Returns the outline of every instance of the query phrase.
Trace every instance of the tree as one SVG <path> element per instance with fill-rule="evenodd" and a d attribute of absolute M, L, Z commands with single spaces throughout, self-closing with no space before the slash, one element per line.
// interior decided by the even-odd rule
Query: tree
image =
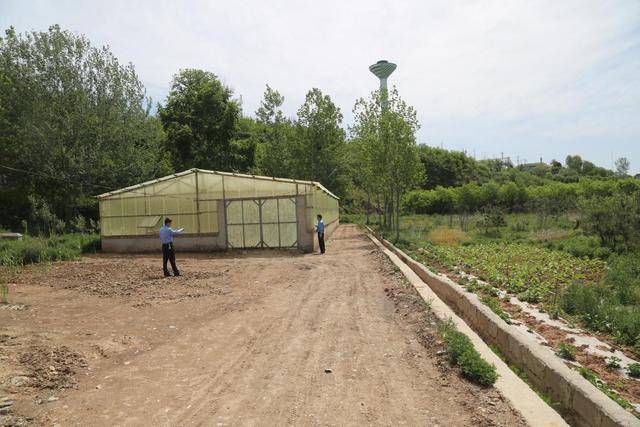
<path fill-rule="evenodd" d="M 425 179 L 421 188 L 429 189 L 433 189 L 439 186 L 459 186 L 467 183 L 477 178 L 478 174 L 478 165 L 476 161 L 462 152 L 451 151 L 425 145 L 418 145 L 420 160 L 424 168 L 424 175 Z"/>
<path fill-rule="evenodd" d="M 30 215 L 29 210 L 36 206 L 45 206 L 68 223 L 79 214 L 97 218 L 97 203 L 92 196 L 109 188 L 117 188 L 169 173 L 170 168 L 162 149 L 164 134 L 158 121 L 149 115 L 150 102 L 132 64 L 122 65 L 107 47 L 94 48 L 86 37 L 68 32 L 55 25 L 46 32 L 31 32 L 20 34 L 10 27 L 0 40 L 0 163 L 29 172 L 2 171 L 6 176 L 6 184 L 0 193 L 0 203 L 3 207 L 3 224 L 15 226 Z"/>
<path fill-rule="evenodd" d="M 397 240 L 399 236 L 399 216 L 403 195 L 421 180 L 422 169 L 414 135 L 419 128 L 416 111 L 401 98 L 395 87 L 388 96 L 388 109 L 381 109 L 380 94 L 375 91 L 369 100 L 358 99 L 354 107 L 355 122 L 351 130 L 352 137 L 358 142 L 361 155 L 361 165 L 354 173 L 362 173 L 371 178 L 366 185 L 366 190 L 373 195 L 380 210 L 384 214 L 381 225 L 386 228 L 395 230 Z"/>
<path fill-rule="evenodd" d="M 625 250 L 638 243 L 640 239 L 640 201 L 637 194 L 627 194 L 622 191 L 611 196 L 603 197 L 595 197 L 581 200 L 579 206 L 582 219 L 582 226 L 586 232 L 597 235 L 600 239 L 603 245 L 616 250 Z"/>
<path fill-rule="evenodd" d="M 238 131 L 240 112 L 240 107 L 237 101 L 232 99 L 233 91 L 222 84 L 216 75 L 210 72 L 196 69 L 184 69 L 173 77 L 171 89 L 164 105 L 158 106 L 158 114 L 167 135 L 166 148 L 171 155 L 171 160 L 176 169 L 181 170 L 194 167 L 227 171 L 238 171 L 244 162 L 237 157 L 238 153 L 232 142 Z"/>
<path fill-rule="evenodd" d="M 566 158 L 565 163 L 568 169 L 569 169 L 577 173 L 581 173 L 583 164 L 582 158 L 578 155 L 573 156 L 569 155 Z"/>
<path fill-rule="evenodd" d="M 277 91 L 267 85 L 261 105 L 256 112 L 256 130 L 257 144 L 256 163 L 259 173 L 271 176 L 294 178 L 293 157 L 294 130 L 292 121 L 285 116 L 281 109 L 285 98 Z"/>
<path fill-rule="evenodd" d="M 616 173 L 621 176 L 625 176 L 628 175 L 630 164 L 629 160 L 625 157 L 621 157 L 616 160 L 615 165 L 616 169 Z"/>
<path fill-rule="evenodd" d="M 295 127 L 295 144 L 293 145 L 292 156 L 295 160 L 292 165 L 292 170 L 297 178 L 319 181 L 328 188 L 341 196 L 345 183 L 344 178 L 346 171 L 343 170 L 343 157 L 345 150 L 345 134 L 341 126 L 343 115 L 328 95 L 324 95 L 319 89 L 314 88 L 307 93 L 305 101 L 298 111 L 298 117 Z"/>

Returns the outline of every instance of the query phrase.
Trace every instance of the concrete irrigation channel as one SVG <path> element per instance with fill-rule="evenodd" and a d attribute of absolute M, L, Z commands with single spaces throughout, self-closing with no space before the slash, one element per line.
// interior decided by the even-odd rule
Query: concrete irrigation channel
<path fill-rule="evenodd" d="M 487 307 L 474 295 L 467 292 L 447 277 L 433 272 L 379 236 L 374 237 L 374 231 L 369 229 L 371 239 L 384 248 L 388 256 L 401 267 L 407 276 L 414 275 L 412 282 L 424 298 L 437 298 L 438 304 L 445 302 L 443 309 L 446 313 L 456 312 L 455 321 L 463 332 L 469 333 L 481 353 L 493 362 L 497 358 L 484 342 L 495 345 L 511 364 L 522 370 L 535 388 L 551 398 L 561 408 L 572 425 L 595 427 L 606 426 L 640 426 L 640 421 L 618 405 L 575 371 L 566 366 L 548 347 L 543 346 L 532 337 L 525 334 L 519 329 L 507 324 Z M 504 378 L 513 378 L 504 369 L 510 370 L 503 362 L 501 366 L 496 363 L 505 377 L 495 385 L 511 400 L 512 404 L 524 414 L 530 414 L 539 420 L 535 408 L 531 411 L 525 407 L 519 407 L 519 396 L 504 384 Z M 508 382 L 519 389 L 523 385 L 514 380 Z"/>

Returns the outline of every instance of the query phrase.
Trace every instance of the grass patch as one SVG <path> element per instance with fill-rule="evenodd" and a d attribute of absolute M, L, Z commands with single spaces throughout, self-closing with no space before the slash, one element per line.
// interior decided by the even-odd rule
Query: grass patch
<path fill-rule="evenodd" d="M 498 377 L 495 366 L 484 360 L 474 347 L 472 343 L 468 337 L 455 329 L 454 324 L 450 321 L 441 324 L 438 330 L 439 334 L 446 343 L 446 350 L 449 356 L 450 361 L 460 367 L 462 375 L 479 384 L 485 386 L 490 386 L 494 384 Z"/>
<path fill-rule="evenodd" d="M 24 240 L 20 241 L 0 241 L 0 265 L 4 266 L 15 267 L 36 263 L 75 259 L 83 253 L 90 253 L 100 250 L 100 237 L 96 234 L 68 234 L 64 235 L 55 235 L 48 238 L 40 238 L 25 236 Z"/>
<path fill-rule="evenodd" d="M 627 369 L 629 376 L 633 377 L 634 378 L 640 378 L 640 364 L 638 363 L 634 363 L 629 365 Z"/>
<path fill-rule="evenodd" d="M 511 324 L 511 320 L 508 313 L 502 309 L 499 298 L 488 296 L 481 297 L 481 302 L 488 307 L 504 321 L 508 324 Z"/>
<path fill-rule="evenodd" d="M 594 372 L 587 368 L 583 367 L 579 367 L 578 371 L 581 375 L 595 386 L 606 395 L 617 403 L 622 407 L 626 409 L 632 408 L 632 405 L 626 400 L 621 397 L 606 383 L 599 378 Z"/>
<path fill-rule="evenodd" d="M 435 245 L 439 245 L 456 246 L 470 241 L 472 239 L 463 231 L 458 229 L 448 228 L 438 228 L 428 233 L 428 240 Z"/>

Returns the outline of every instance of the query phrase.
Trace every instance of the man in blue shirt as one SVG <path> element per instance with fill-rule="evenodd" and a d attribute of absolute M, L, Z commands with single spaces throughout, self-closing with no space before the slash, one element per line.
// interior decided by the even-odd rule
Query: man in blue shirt
<path fill-rule="evenodd" d="M 171 224 L 172 220 L 167 217 L 164 221 L 164 226 L 161 228 L 159 233 L 162 246 L 163 260 L 163 269 L 165 278 L 171 276 L 167 268 L 167 262 L 170 261 L 174 276 L 180 276 L 180 272 L 177 268 L 175 261 L 175 252 L 173 242 L 174 235 L 182 233 L 184 229 L 172 229 Z"/>
<path fill-rule="evenodd" d="M 325 247 L 324 236 L 325 226 L 321 214 L 317 214 L 317 224 L 315 227 L 317 232 L 321 255 L 325 253 Z"/>

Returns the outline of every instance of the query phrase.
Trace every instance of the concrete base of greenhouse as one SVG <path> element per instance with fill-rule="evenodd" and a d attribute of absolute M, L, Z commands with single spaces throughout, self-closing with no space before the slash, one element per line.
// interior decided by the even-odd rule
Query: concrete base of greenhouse
<path fill-rule="evenodd" d="M 102 252 L 127 253 L 160 252 L 161 246 L 158 237 L 134 236 L 136 237 L 102 237 Z M 176 249 L 183 251 L 195 251 L 199 252 L 225 250 L 226 248 L 226 236 L 181 236 L 176 238 Z"/>
<path fill-rule="evenodd" d="M 101 239 L 103 252 L 116 253 L 131 253 L 160 252 L 161 249 L 158 236 L 116 236 L 112 237 L 104 236 Z M 176 238 L 176 249 L 181 251 L 205 252 L 226 250 L 226 236 L 223 230 L 218 235 L 206 235 L 202 236 L 194 235 L 182 235 Z M 318 251 L 319 247 L 316 233 L 312 232 L 298 233 L 298 247 L 300 251 L 307 253 Z M 339 225 L 339 219 L 326 226 L 325 238 L 327 241 Z"/>

